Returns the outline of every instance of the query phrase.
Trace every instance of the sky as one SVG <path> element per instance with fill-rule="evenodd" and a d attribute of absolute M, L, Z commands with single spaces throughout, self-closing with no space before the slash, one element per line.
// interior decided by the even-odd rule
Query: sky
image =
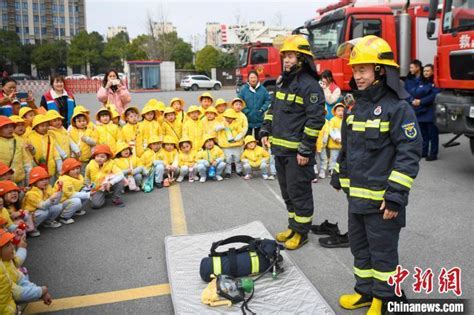
<path fill-rule="evenodd" d="M 189 43 L 192 37 L 200 36 L 201 47 L 205 40 L 205 32 L 206 22 L 217 22 L 225 24 L 234 24 L 238 21 L 244 24 L 247 22 L 264 20 L 267 25 L 278 25 L 280 22 L 282 26 L 294 28 L 303 25 L 306 20 L 313 18 L 316 14 L 316 9 L 335 2 L 335 0 L 320 0 L 316 1 L 304 0 L 276 0 L 243 0 L 239 1 L 211 0 L 204 1 L 166 0 L 144 0 L 140 1 L 130 0 L 86 0 L 86 19 L 88 32 L 96 31 L 105 36 L 108 26 L 126 26 L 131 38 L 147 32 L 146 23 L 148 14 L 155 20 L 160 20 L 162 16 L 167 21 L 172 22 L 177 29 L 178 35 Z"/>

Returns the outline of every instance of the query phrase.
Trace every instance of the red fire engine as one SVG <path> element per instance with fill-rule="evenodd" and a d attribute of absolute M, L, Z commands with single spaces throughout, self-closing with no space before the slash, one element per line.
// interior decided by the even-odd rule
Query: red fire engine
<path fill-rule="evenodd" d="M 471 151 L 474 155 L 474 0 L 445 0 L 442 9 L 442 17 L 437 40 L 437 55 L 435 61 L 435 84 L 443 91 L 436 97 L 437 124 L 440 129 L 454 133 L 456 136 L 443 146 L 448 147 L 457 145 L 456 139 L 463 135 L 467 136 L 470 140 Z M 438 9 L 438 0 L 430 0 L 430 20 L 434 20 Z M 428 37 L 432 36 L 435 32 L 434 22 L 430 22 L 427 29 Z"/>

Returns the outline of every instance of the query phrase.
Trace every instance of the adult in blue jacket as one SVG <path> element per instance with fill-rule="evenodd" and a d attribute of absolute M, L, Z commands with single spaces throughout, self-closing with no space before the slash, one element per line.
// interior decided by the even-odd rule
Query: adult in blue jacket
<path fill-rule="evenodd" d="M 238 97 L 244 100 L 246 104 L 245 108 L 242 110 L 248 120 L 248 130 L 247 135 L 254 135 L 256 139 L 260 142 L 260 129 L 263 123 L 265 113 L 269 108 L 271 100 L 268 92 L 265 87 L 260 84 L 257 72 L 253 71 L 250 71 L 248 77 L 248 82 L 242 88 L 238 94 Z"/>
<path fill-rule="evenodd" d="M 423 69 L 422 64 L 417 58 L 410 62 L 409 71 L 410 72 L 407 76 L 405 82 L 405 89 L 411 96 L 406 100 L 410 103 L 414 100 L 413 96 L 411 92 L 411 91 L 419 85 L 423 78 L 422 73 Z"/>
<path fill-rule="evenodd" d="M 422 156 L 426 158 L 427 161 L 433 161 L 437 159 L 439 144 L 439 131 L 435 124 L 435 107 L 434 102 L 436 95 L 441 91 L 433 84 L 433 65 L 429 64 L 424 66 L 423 71 L 423 77 L 420 83 L 409 91 L 413 98 L 411 103 L 414 109 L 419 124 L 423 139 L 423 147 Z"/>

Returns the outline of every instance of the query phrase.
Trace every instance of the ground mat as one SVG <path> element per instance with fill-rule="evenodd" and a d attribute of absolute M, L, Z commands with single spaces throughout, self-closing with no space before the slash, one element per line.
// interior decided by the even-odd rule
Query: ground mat
<path fill-rule="evenodd" d="M 240 305 L 211 307 L 201 303 L 201 293 L 207 285 L 200 277 L 199 268 L 201 259 L 208 255 L 212 243 L 236 235 L 249 235 L 256 238 L 273 238 L 262 223 L 258 221 L 254 222 L 227 230 L 192 235 L 172 236 L 166 236 L 165 241 L 167 268 L 174 310 L 176 314 L 241 314 Z M 269 273 L 256 282 L 254 296 L 249 304 L 250 309 L 258 314 L 335 314 L 323 297 L 285 251 L 281 251 L 284 261 L 282 265 L 285 271 L 274 280 Z M 241 244 L 233 244 L 235 248 Z"/>

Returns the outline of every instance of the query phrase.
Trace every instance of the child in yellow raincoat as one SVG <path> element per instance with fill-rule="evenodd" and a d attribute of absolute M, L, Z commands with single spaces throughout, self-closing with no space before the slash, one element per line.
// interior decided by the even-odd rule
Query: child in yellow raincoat
<path fill-rule="evenodd" d="M 345 106 L 343 103 L 338 103 L 332 108 L 332 112 L 334 116 L 329 122 L 329 138 L 327 146 L 330 152 L 329 163 L 329 171 L 331 175 L 336 165 L 338 156 L 340 151 L 342 147 L 341 142 L 342 137 L 341 136 L 341 129 Z"/>
<path fill-rule="evenodd" d="M 0 162 L 15 170 L 12 180 L 16 183 L 21 186 L 26 182 L 27 174 L 32 167 L 29 156 L 26 154 L 25 150 L 14 135 L 15 123 L 9 118 L 5 116 L 0 116 Z"/>
<path fill-rule="evenodd" d="M 148 147 L 150 138 L 154 136 L 162 136 L 163 134 L 162 128 L 156 118 L 159 112 L 150 105 L 148 103 L 143 109 L 141 113 L 143 120 L 139 124 L 139 129 L 140 131 L 138 135 L 136 147 L 136 156 L 141 157 L 143 153 Z"/>
<path fill-rule="evenodd" d="M 81 168 L 83 173 L 85 171 L 85 167 L 91 158 L 92 152 L 93 147 L 97 144 L 99 137 L 98 133 L 93 124 L 91 125 L 87 114 L 76 107 L 71 118 L 71 124 L 68 131 L 69 138 L 76 144 L 79 148 L 80 153 L 79 160 L 82 164 Z"/>
<path fill-rule="evenodd" d="M 241 160 L 243 164 L 244 173 L 245 175 L 244 179 L 249 180 L 251 177 L 252 169 L 258 169 L 261 171 L 262 177 L 265 180 L 269 179 L 268 172 L 268 167 L 269 163 L 270 155 L 267 151 L 260 146 L 257 145 L 257 140 L 251 135 L 247 135 L 244 140 L 244 144 L 245 148 L 241 156 Z"/>
<path fill-rule="evenodd" d="M 186 112 L 184 111 L 185 103 L 183 99 L 179 98 L 172 98 L 170 102 L 170 107 L 171 107 L 175 110 L 176 116 L 176 120 L 179 124 L 183 125 L 185 121 L 187 118 Z"/>
<path fill-rule="evenodd" d="M 324 125 L 320 132 L 316 142 L 316 158 L 317 164 L 314 166 L 316 178 L 313 181 L 314 183 L 318 181 L 318 178 L 325 179 L 328 165 L 328 160 L 326 151 L 329 135 L 329 122 L 327 119 Z"/>
<path fill-rule="evenodd" d="M 217 111 L 217 115 L 216 120 L 221 123 L 224 123 L 225 120 L 223 116 L 224 113 L 227 108 L 227 103 L 224 99 L 220 98 L 218 99 L 217 99 L 215 103 L 215 107 Z"/>
<path fill-rule="evenodd" d="M 49 124 L 49 129 L 48 133 L 51 135 L 55 142 L 56 146 L 56 150 L 63 160 L 69 157 L 71 157 L 71 153 L 74 153 L 75 158 L 80 156 L 80 151 L 79 147 L 75 142 L 71 140 L 66 129 L 64 128 L 63 123 L 64 116 L 63 118 L 56 110 L 48 110 L 46 114 L 46 118 Z"/>
<path fill-rule="evenodd" d="M 46 286 L 39 286 L 29 281 L 27 277 L 20 272 L 14 262 L 15 256 L 15 248 L 12 242 L 15 236 L 15 235 L 4 230 L 0 230 L 0 251 L 1 255 L 0 268 L 0 314 L 11 315 L 17 314 L 16 303 L 21 303 L 32 302 L 41 299 L 46 305 L 50 305 L 52 302 L 52 298 Z"/>
<path fill-rule="evenodd" d="M 226 166 L 224 178 L 227 179 L 231 177 L 231 164 L 235 162 L 236 168 L 236 172 L 242 177 L 243 172 L 242 165 L 240 159 L 242 153 L 243 139 L 244 138 L 240 138 L 242 132 L 242 128 L 241 124 L 237 121 L 238 116 L 236 112 L 232 109 L 227 109 L 224 114 L 225 122 L 223 125 L 216 125 L 217 137 L 217 142 L 224 152 L 225 156 Z"/>
<path fill-rule="evenodd" d="M 165 136 L 163 142 L 163 148 L 161 154 L 162 160 L 165 167 L 165 171 L 164 175 L 168 177 L 163 181 L 165 187 L 167 187 L 178 177 L 179 171 L 179 156 L 177 148 L 178 144 L 173 137 L 169 136 Z"/>
<path fill-rule="evenodd" d="M 100 144 L 95 147 L 92 157 L 92 159 L 86 167 L 85 180 L 86 185 L 91 185 L 95 186 L 94 192 L 91 196 L 91 207 L 94 209 L 98 209 L 104 206 L 108 195 L 112 197 L 112 204 L 118 207 L 124 207 L 125 205 L 120 196 L 121 193 L 124 187 L 124 177 L 122 171 L 117 167 L 112 159 L 113 154 L 108 145 Z"/>
<path fill-rule="evenodd" d="M 209 169 L 210 171 L 211 166 L 215 172 L 215 180 L 219 181 L 223 181 L 222 173 L 227 164 L 224 161 L 224 153 L 220 147 L 215 144 L 214 135 L 206 135 L 202 149 L 198 152 L 196 156 L 197 164 L 197 169 L 199 173 L 200 177 L 200 182 L 202 183 L 206 182 Z"/>
<path fill-rule="evenodd" d="M 164 119 L 163 123 L 164 137 L 168 136 L 173 138 L 177 144 L 182 135 L 182 125 L 177 119 L 176 113 L 173 107 L 167 107 L 164 112 Z"/>
<path fill-rule="evenodd" d="M 139 191 L 142 184 L 143 178 L 146 174 L 145 170 L 140 159 L 133 155 L 132 148 L 128 144 L 120 141 L 117 145 L 117 149 L 114 161 L 116 166 L 121 169 L 124 176 L 127 180 L 126 186 L 132 191 Z"/>
<path fill-rule="evenodd" d="M 0 199 L 3 203 L 3 207 L 4 207 L 8 210 L 9 218 L 5 218 L 8 220 L 10 219 L 18 226 L 22 222 L 26 223 L 26 232 L 35 234 L 35 227 L 33 221 L 32 215 L 26 210 L 21 210 L 20 189 L 13 181 L 5 180 L 0 182 Z M 34 234 L 29 236 L 35 236 Z"/>
<path fill-rule="evenodd" d="M 212 134 L 216 133 L 216 127 L 219 123 L 220 122 L 216 119 L 218 114 L 217 110 L 212 106 L 210 106 L 206 111 L 205 116 L 202 120 L 204 129 L 204 134 Z"/>
<path fill-rule="evenodd" d="M 139 122 L 140 113 L 137 107 L 132 106 L 126 108 L 123 114 L 123 119 L 126 123 L 122 127 L 122 140 L 131 147 L 133 152 L 136 153 L 136 143 L 140 133 Z"/>
<path fill-rule="evenodd" d="M 199 110 L 200 112 L 199 119 L 203 119 L 205 116 L 206 110 L 213 104 L 214 100 L 212 96 L 209 92 L 205 92 L 199 96 L 198 100 L 200 104 Z"/>
<path fill-rule="evenodd" d="M 96 121 L 97 119 L 96 129 L 98 133 L 98 140 L 97 144 L 104 144 L 108 145 L 110 149 L 114 152 L 116 149 L 116 143 L 123 139 L 121 130 L 118 126 L 111 121 L 112 116 L 110 111 L 107 108 L 103 107 L 96 113 Z"/>
<path fill-rule="evenodd" d="M 48 118 L 44 115 L 39 115 L 35 116 L 32 126 L 33 130 L 30 136 L 31 143 L 34 148 L 34 152 L 33 159 L 36 165 L 44 168 L 52 178 L 53 177 L 60 172 L 62 165 L 62 161 L 60 156 L 56 149 L 56 142 L 53 136 L 48 132 L 49 128 Z"/>
<path fill-rule="evenodd" d="M 20 118 L 24 119 L 26 127 L 25 133 L 25 137 L 28 137 L 32 130 L 32 126 L 33 120 L 36 115 L 36 114 L 35 110 L 30 107 L 22 107 L 19 112 L 19 114 Z"/>
<path fill-rule="evenodd" d="M 182 182 L 187 175 L 190 183 L 191 183 L 198 179 L 197 175 L 196 164 L 196 152 L 192 148 L 192 144 L 189 138 L 183 137 L 179 142 L 179 176 L 176 182 Z"/>
<path fill-rule="evenodd" d="M 198 106 L 193 105 L 189 107 L 187 114 L 188 118 L 183 125 L 182 136 L 191 139 L 192 146 L 195 150 L 199 150 L 202 146 L 203 142 L 204 130 L 203 123 L 201 119 L 199 119 L 200 115 L 200 110 Z"/>
<path fill-rule="evenodd" d="M 26 133 L 26 125 L 25 120 L 20 117 L 21 116 L 13 115 L 9 117 L 15 124 L 14 134 L 20 147 L 24 149 L 24 155 L 25 159 L 24 163 L 31 165 L 33 161 L 32 155 L 34 152 L 34 148 L 31 144 L 29 137 L 29 134 L 31 134 L 31 126 L 30 131 L 28 135 Z"/>
<path fill-rule="evenodd" d="M 154 176 L 155 187 L 159 188 L 163 188 L 163 184 L 164 166 L 162 148 L 162 141 L 161 137 L 155 135 L 150 138 L 149 141 L 148 147 L 142 155 L 140 159 L 141 159 L 142 164 L 145 168 L 145 170 L 149 176 Z M 154 168 L 154 174 L 149 174 L 153 166 Z"/>
<path fill-rule="evenodd" d="M 242 110 L 246 105 L 245 101 L 239 98 L 234 98 L 230 103 L 230 108 L 231 108 L 236 112 L 237 116 L 237 122 L 242 128 L 242 132 L 236 137 L 236 141 L 243 140 L 243 139 L 246 135 L 248 131 L 248 122 L 247 118 L 243 112 L 242 111 Z"/>

